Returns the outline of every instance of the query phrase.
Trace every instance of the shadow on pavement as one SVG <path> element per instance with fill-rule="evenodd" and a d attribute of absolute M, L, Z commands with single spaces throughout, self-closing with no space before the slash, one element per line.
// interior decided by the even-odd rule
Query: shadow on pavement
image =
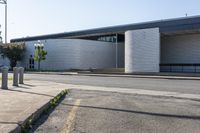
<path fill-rule="evenodd" d="M 22 86 L 16 86 L 19 88 L 28 89 L 32 89 L 30 87 Z"/>
<path fill-rule="evenodd" d="M 159 113 L 147 112 L 140 111 L 128 110 L 121 109 L 109 108 L 102 107 L 88 106 L 80 105 L 77 107 L 82 108 L 84 108 L 97 109 L 111 111 L 124 112 L 137 114 L 148 115 L 154 116 L 165 117 L 177 118 L 182 119 L 189 119 L 196 120 L 200 120 L 200 116 L 190 116 L 182 115 L 166 114 Z M 72 104 L 67 104 L 61 103 L 62 105 L 71 106 L 77 106 Z"/>
<path fill-rule="evenodd" d="M 25 86 L 33 87 L 37 87 L 34 85 L 26 84 L 22 84 Z"/>
<path fill-rule="evenodd" d="M 13 90 L 9 89 L 6 91 L 12 91 L 17 92 L 30 94 L 44 96 L 50 97 L 54 97 L 56 96 L 45 94 L 40 93 L 30 92 L 18 90 Z"/>
<path fill-rule="evenodd" d="M 16 122 L 6 122 L 0 121 L 0 124 L 20 124 Z"/>

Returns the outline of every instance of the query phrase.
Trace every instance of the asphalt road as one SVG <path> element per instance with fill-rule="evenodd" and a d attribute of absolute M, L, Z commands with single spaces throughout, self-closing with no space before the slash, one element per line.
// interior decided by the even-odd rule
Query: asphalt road
<path fill-rule="evenodd" d="M 43 116 L 38 122 L 34 124 L 33 129 L 29 133 L 94 133 L 199 133 L 200 129 L 200 102 L 196 101 L 179 99 L 159 97 L 143 96 L 117 93 L 97 91 L 72 90 L 68 96 L 61 102 L 51 114 Z"/>
<path fill-rule="evenodd" d="M 52 75 L 32 74 L 26 74 L 25 77 L 27 79 L 39 80 L 44 81 L 52 81 L 62 83 L 74 84 L 79 85 L 101 86 L 106 87 L 113 87 L 128 88 L 139 89 L 150 90 L 165 91 L 178 92 L 190 94 L 200 94 L 200 80 L 185 80 L 165 79 L 161 79 L 141 78 L 136 78 L 116 77 L 105 77 L 87 76 L 83 76 L 73 75 L 75 76 L 67 75 Z"/>

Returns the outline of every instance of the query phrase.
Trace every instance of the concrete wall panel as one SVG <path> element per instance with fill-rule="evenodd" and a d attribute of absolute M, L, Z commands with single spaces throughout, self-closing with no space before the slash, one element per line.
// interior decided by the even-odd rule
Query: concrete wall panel
<path fill-rule="evenodd" d="M 41 62 L 41 69 L 52 70 L 59 70 L 76 69 L 80 69 L 101 68 L 114 68 L 115 66 L 115 45 L 114 43 L 95 41 L 76 39 L 53 39 L 49 40 L 41 40 L 42 44 L 43 42 L 48 53 L 47 58 L 46 60 Z M 36 41 L 29 41 L 31 42 L 26 42 L 27 50 L 26 54 L 26 58 L 22 61 L 22 65 L 27 67 L 28 69 L 29 63 L 29 59 L 30 55 L 34 55 L 34 44 L 38 42 Z M 123 47 L 124 44 L 119 44 L 120 47 Z M 121 49 L 120 53 L 122 53 L 124 49 Z M 119 62 L 123 62 L 122 58 Z M 35 67 L 37 67 L 37 63 L 35 63 Z"/>

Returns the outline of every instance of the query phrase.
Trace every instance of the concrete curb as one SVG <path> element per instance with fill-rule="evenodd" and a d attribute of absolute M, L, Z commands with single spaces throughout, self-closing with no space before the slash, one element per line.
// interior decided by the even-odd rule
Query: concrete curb
<path fill-rule="evenodd" d="M 104 77 L 119 77 L 134 78 L 145 78 L 158 79 L 162 79 L 177 80 L 200 80 L 200 77 L 190 77 L 174 76 L 164 76 L 148 75 L 121 75 L 105 74 L 85 74 L 79 73 L 81 74 L 77 74 L 77 76 L 89 76 Z M 61 74 L 64 75 L 69 75 L 67 74 Z M 76 76 L 75 74 L 74 76 Z"/>
<path fill-rule="evenodd" d="M 40 118 L 40 117 L 45 111 L 45 110 L 49 109 L 52 105 L 51 106 L 51 101 L 57 97 L 59 96 L 61 97 L 57 100 L 60 101 L 68 92 L 68 90 L 63 90 L 63 91 L 62 91 L 57 95 L 53 98 L 51 99 L 45 104 L 41 107 L 35 112 L 34 112 L 23 121 L 18 123 L 18 126 L 14 129 L 9 132 L 10 133 L 21 133 L 23 129 L 23 127 L 24 127 L 28 124 L 32 124 L 33 123 Z M 66 93 L 64 92 L 65 91 L 66 91 Z M 31 119 L 31 123 L 30 122 Z"/>
<path fill-rule="evenodd" d="M 39 74 L 52 75 L 78 75 L 78 73 L 76 72 L 62 73 L 64 72 L 25 72 L 25 74 Z"/>

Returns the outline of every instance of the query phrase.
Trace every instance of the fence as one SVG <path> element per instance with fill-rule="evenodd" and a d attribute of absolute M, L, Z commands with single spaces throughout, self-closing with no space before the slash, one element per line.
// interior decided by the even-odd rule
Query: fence
<path fill-rule="evenodd" d="M 160 64 L 160 71 L 163 72 L 181 72 L 196 73 L 200 73 L 200 64 Z"/>

